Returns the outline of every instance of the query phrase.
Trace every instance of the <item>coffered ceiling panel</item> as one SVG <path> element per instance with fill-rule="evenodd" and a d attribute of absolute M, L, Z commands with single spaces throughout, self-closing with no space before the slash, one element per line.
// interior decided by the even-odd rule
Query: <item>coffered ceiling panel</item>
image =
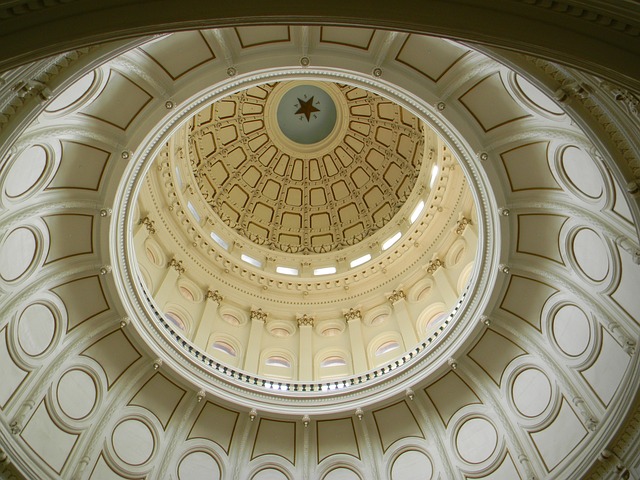
<path fill-rule="evenodd" d="M 350 455 L 360 459 L 360 450 L 352 418 L 339 419 L 317 422 L 317 436 L 318 464 L 331 455 L 342 454 Z"/>
<path fill-rule="evenodd" d="M 71 188 L 83 189 L 97 191 L 103 176 L 105 170 L 106 164 L 110 157 L 110 152 L 88 145 L 78 142 L 63 140 L 61 143 L 62 154 L 59 165 L 54 177 L 47 187 L 48 189 Z"/>
<path fill-rule="evenodd" d="M 126 130 L 152 99 L 152 95 L 128 77 L 115 70 L 110 70 L 107 82 L 100 94 L 92 103 L 85 107 L 80 112 L 81 114 L 98 120 L 122 130 Z M 111 102 L 112 97 L 122 97 L 128 98 L 126 102 Z"/>
<path fill-rule="evenodd" d="M 562 352 L 570 357 L 574 357 L 582 355 L 587 349 L 592 340 L 591 322 L 583 309 L 576 305 L 572 304 L 563 304 L 554 314 L 552 320 L 552 337 Z"/>
<path fill-rule="evenodd" d="M 594 363 L 587 369 L 581 372 L 589 384 L 595 391 L 598 397 L 605 406 L 609 404 L 627 368 L 630 359 L 628 355 L 608 332 L 603 329 L 601 333 L 602 337 L 602 342 L 599 354 Z"/>
<path fill-rule="evenodd" d="M 141 480 L 142 477 L 125 477 L 117 474 L 107 463 L 101 454 L 99 458 L 94 466 L 89 478 L 92 480 L 113 480 L 130 479 Z"/>
<path fill-rule="evenodd" d="M 423 452 L 415 450 L 410 450 L 401 454 L 394 460 L 391 471 L 391 480 L 430 480 L 433 478 L 434 470 L 432 461 Z"/>
<path fill-rule="evenodd" d="M 514 480 L 523 478 L 518 471 L 510 454 L 507 454 L 504 460 L 498 468 L 488 475 L 483 477 L 484 478 L 490 480 Z M 472 477 L 466 477 L 469 478 L 474 478 Z"/>
<path fill-rule="evenodd" d="M 548 158 L 549 146 L 549 142 L 540 142 L 523 145 L 501 153 L 501 158 L 507 173 L 512 191 L 516 192 L 531 189 L 542 189 L 561 190 L 552 173 L 549 167 Z"/>
<path fill-rule="evenodd" d="M 31 303 L 19 314 L 17 330 L 17 338 L 19 346 L 28 356 L 38 356 L 45 352 L 53 342 L 58 326 L 55 315 L 50 305 L 43 303 Z"/>
<path fill-rule="evenodd" d="M 51 418 L 47 409 L 46 402 L 42 401 L 35 410 L 21 434 L 21 438 L 27 446 L 56 472 L 60 473 L 68 458 L 78 439 L 79 435 L 66 432 L 55 424 Z"/>
<path fill-rule="evenodd" d="M 588 433 L 578 417 L 565 398 L 563 399 L 560 409 L 554 421 L 548 426 L 538 431 L 530 433 L 531 438 L 542 459 L 547 470 L 551 471 L 561 462 L 564 457 L 577 447 L 580 442 Z"/>
<path fill-rule="evenodd" d="M 94 216 L 83 214 L 58 214 L 43 217 L 49 232 L 49 249 L 45 263 L 51 263 L 63 259 L 78 255 L 93 253 L 93 228 Z"/>
<path fill-rule="evenodd" d="M 180 460 L 178 471 L 178 478 L 181 480 L 219 480 L 221 477 L 220 467 L 214 457 L 207 453 L 202 451 L 195 451 L 188 454 Z"/>
<path fill-rule="evenodd" d="M 121 330 L 117 330 L 102 337 L 82 352 L 82 354 L 98 362 L 105 372 L 110 388 L 132 364 L 141 358 L 140 354 L 133 346 L 125 335 Z"/>
<path fill-rule="evenodd" d="M 44 176 L 47 168 L 51 163 L 51 155 L 41 145 L 34 145 L 27 148 L 17 156 L 11 165 L 8 170 L 4 192 L 7 197 L 14 198 L 19 197 L 38 185 Z"/>
<path fill-rule="evenodd" d="M 425 391 L 436 408 L 440 417 L 446 426 L 454 414 L 461 408 L 467 405 L 482 403 L 472 388 L 467 385 L 455 372 L 449 372 L 441 378 L 425 389 Z"/>
<path fill-rule="evenodd" d="M 249 27 L 237 27 L 235 30 L 241 45 L 244 48 L 259 46 L 270 44 L 290 41 L 291 37 L 290 31 L 290 27 L 282 25 L 284 26 L 271 26 Z"/>
<path fill-rule="evenodd" d="M 479 124 L 486 133 L 494 129 L 531 116 L 513 98 L 507 90 L 501 77 L 497 72 L 485 78 L 476 84 L 463 94 L 459 99 L 462 104 Z"/>
<path fill-rule="evenodd" d="M 516 249 L 517 253 L 523 253 L 540 257 L 562 264 L 565 264 L 560 251 L 560 231 L 568 218 L 562 215 L 537 213 L 535 214 L 521 214 L 517 216 L 518 226 L 518 239 Z"/>
<path fill-rule="evenodd" d="M 596 199 L 601 197 L 605 190 L 602 175 L 591 158 L 582 150 L 575 146 L 569 146 L 562 151 L 560 165 L 564 173 L 573 187 L 589 199 Z"/>
<path fill-rule="evenodd" d="M 201 410 L 188 435 L 187 439 L 201 438 L 209 440 L 219 445 L 228 454 L 239 416 L 238 412 L 232 411 L 217 405 L 211 402 L 206 402 Z"/>
<path fill-rule="evenodd" d="M 381 409 L 373 411 L 373 415 L 382 448 L 384 452 L 396 441 L 407 436 L 420 438 L 424 438 L 424 434 L 414 414 L 405 401 L 402 401 Z"/>
<path fill-rule="evenodd" d="M 635 290 L 630 286 L 635 285 L 640 285 L 640 272 L 630 254 L 618 247 L 618 252 L 621 263 L 620 279 L 617 287 L 611 295 L 613 299 L 624 311 L 631 318 L 637 323 L 640 323 L 640 318 L 637 314 L 640 310 L 640 296 L 635 294 Z"/>
<path fill-rule="evenodd" d="M 543 282 L 518 275 L 512 275 L 509 280 L 508 288 L 504 296 L 500 308 L 529 323 L 537 329 L 541 329 L 542 310 L 549 297 L 559 290 Z M 522 301 L 523 295 L 526 295 L 527 302 Z"/>
<path fill-rule="evenodd" d="M 51 291 L 60 297 L 66 308 L 68 330 L 71 330 L 81 324 L 85 321 L 108 310 L 109 306 L 99 277 L 95 274 L 94 276 L 84 277 L 69 281 L 52 288 Z M 75 296 L 79 294 L 85 300 L 81 302 L 74 301 Z"/>
<path fill-rule="evenodd" d="M 38 248 L 38 240 L 32 229 L 21 227 L 11 231 L 2 240 L 0 247 L 0 278 L 6 282 L 13 282 L 18 280 L 25 275 L 36 262 L 39 253 L 42 254 L 42 248 Z"/>
<path fill-rule="evenodd" d="M 368 50 L 376 30 L 361 28 L 352 28 L 324 26 L 320 28 L 320 42 L 325 43 L 331 43 L 359 48 L 364 50 Z"/>
<path fill-rule="evenodd" d="M 171 34 L 169 38 L 150 43 L 141 47 L 141 50 L 151 57 L 174 80 L 175 80 L 197 67 L 215 58 L 211 48 L 201 32 L 181 32 Z"/>
<path fill-rule="evenodd" d="M 1 339 L 0 344 L 0 363 L 2 366 L 2 372 L 4 381 L 0 383 L 0 407 L 4 409 L 14 393 L 28 374 L 28 372 L 19 367 L 12 358 L 7 345 L 7 328 L 3 328 L 0 332 Z"/>
<path fill-rule="evenodd" d="M 98 388 L 96 384 L 96 380 L 88 373 L 82 369 L 73 368 L 64 373 L 56 385 L 55 398 L 64 414 L 71 420 L 83 420 L 91 413 L 96 405 L 98 394 Z"/>
<path fill-rule="evenodd" d="M 461 46 L 432 37 L 428 37 L 417 35 L 409 35 L 402 46 L 396 57 L 396 60 L 406 65 L 435 82 L 439 81 L 442 76 L 458 61 L 469 51 Z"/>
<path fill-rule="evenodd" d="M 501 334 L 491 329 L 487 329 L 476 346 L 469 352 L 468 356 L 478 364 L 482 369 L 497 385 L 501 384 L 504 371 L 511 361 L 518 357 L 527 353 L 515 343 Z"/>
<path fill-rule="evenodd" d="M 175 411 L 180 401 L 184 396 L 186 392 L 177 386 L 163 375 L 158 373 L 151 377 L 129 402 L 129 405 L 137 405 L 145 408 L 154 414 L 165 428 Z"/>
<path fill-rule="evenodd" d="M 261 419 L 259 421 L 251 455 L 252 460 L 264 455 L 274 455 L 282 457 L 295 466 L 296 460 L 296 422 Z"/>

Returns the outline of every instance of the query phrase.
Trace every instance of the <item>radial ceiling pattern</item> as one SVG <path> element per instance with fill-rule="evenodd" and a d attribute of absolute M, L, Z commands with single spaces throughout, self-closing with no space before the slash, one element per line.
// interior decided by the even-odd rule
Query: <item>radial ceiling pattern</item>
<path fill-rule="evenodd" d="M 1 94 L 15 105 L 3 121 L 1 158 L 0 311 L 0 435 L 2 472 L 28 478 L 217 478 L 342 480 L 436 478 L 612 478 L 616 463 L 637 473 L 638 315 L 637 188 L 620 180 L 638 178 L 637 112 L 618 87 L 545 61 L 502 52 L 519 74 L 467 45 L 415 34 L 339 27 L 265 26 L 177 33 L 127 47 L 104 45 L 5 73 Z M 432 211 L 464 246 L 475 231 L 481 253 L 474 258 L 492 273 L 470 287 L 484 290 L 466 316 L 417 362 L 388 369 L 368 387 L 307 395 L 249 387 L 227 370 L 207 369 L 185 339 L 176 344 L 174 334 L 152 333 L 153 311 L 142 317 L 130 304 L 145 300 L 121 280 L 127 250 L 176 231 L 141 211 L 115 209 L 132 193 L 128 178 L 142 168 L 152 132 L 178 130 L 171 122 L 198 95 L 248 74 L 308 68 L 300 53 L 319 69 L 379 78 L 389 95 L 410 91 L 417 116 L 421 104 L 434 129 L 451 132 L 446 147 L 461 153 L 461 163 L 446 175 L 466 174 L 479 210 L 474 228 L 447 213 L 448 204 L 432 203 Z M 229 295 L 214 295 L 236 276 L 258 286 L 242 294 L 270 296 L 276 303 L 301 285 L 296 304 L 304 304 L 304 282 L 282 282 L 220 253 L 210 285 L 198 284 L 178 258 L 162 258 L 163 250 L 149 249 L 158 269 L 140 281 L 153 284 L 153 290 L 190 291 L 183 300 L 221 320 L 229 313 Z M 368 358 L 361 345 L 374 346 L 383 323 L 369 322 L 350 287 L 392 274 L 398 288 L 396 265 L 414 258 L 419 246 L 409 228 L 391 253 L 375 252 L 381 260 L 324 284 L 362 315 L 345 312 L 342 331 L 334 332 L 350 363 Z M 422 259 L 421 277 L 408 279 L 416 290 L 377 292 L 387 304 L 400 336 L 423 338 L 420 321 L 431 318 L 432 292 L 461 293 L 450 259 L 459 258 L 455 249 L 445 258 Z M 270 345 L 253 344 L 270 322 L 245 305 L 223 333 L 239 337 L 258 366 Z M 171 215 L 181 215 L 197 253 L 204 249 L 197 236 L 207 219 L 174 212 L 186 207 L 175 202 Z M 312 344 L 323 335 L 302 318 L 289 337 L 272 337 L 282 351 L 293 336 L 309 338 Z M 155 175 L 170 184 L 176 175 L 160 161 Z M 199 325 L 186 326 L 193 335 Z"/>

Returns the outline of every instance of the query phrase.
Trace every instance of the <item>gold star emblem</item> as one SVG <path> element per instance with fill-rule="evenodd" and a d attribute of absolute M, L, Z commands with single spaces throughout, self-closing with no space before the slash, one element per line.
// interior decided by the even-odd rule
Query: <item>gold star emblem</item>
<path fill-rule="evenodd" d="M 298 110 L 294 113 L 297 115 L 302 114 L 305 116 L 308 122 L 310 121 L 310 117 L 313 112 L 320 112 L 320 110 L 313 105 L 314 96 L 313 96 L 307 101 L 298 98 L 299 106 Z"/>

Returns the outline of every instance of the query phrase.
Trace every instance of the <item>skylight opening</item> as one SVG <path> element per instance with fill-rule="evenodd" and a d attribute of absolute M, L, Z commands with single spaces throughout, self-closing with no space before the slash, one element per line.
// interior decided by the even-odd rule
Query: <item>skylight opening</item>
<path fill-rule="evenodd" d="M 282 274 L 287 275 L 291 275 L 293 276 L 298 275 L 298 269 L 292 268 L 291 267 L 277 266 L 276 268 L 276 272 Z"/>
<path fill-rule="evenodd" d="M 210 231 L 210 235 L 213 240 L 220 246 L 224 249 L 228 251 L 228 243 L 220 237 L 215 233 Z"/>
<path fill-rule="evenodd" d="M 254 266 L 258 268 L 262 267 L 262 262 L 256 259 L 245 254 L 241 254 L 241 260 Z"/>
<path fill-rule="evenodd" d="M 370 254 L 365 255 L 351 261 L 350 264 L 350 268 L 354 268 L 363 264 L 367 262 L 372 258 Z"/>
<path fill-rule="evenodd" d="M 383 251 L 388 249 L 389 248 L 398 241 L 401 237 L 401 232 L 398 232 L 385 241 L 382 245 L 382 249 Z"/>
<path fill-rule="evenodd" d="M 201 217 L 197 210 L 196 209 L 190 201 L 187 202 L 187 207 L 197 222 L 200 223 L 201 219 Z"/>
<path fill-rule="evenodd" d="M 418 218 L 424 207 L 424 201 L 421 200 L 415 208 L 412 213 L 410 217 L 410 223 L 414 223 Z"/>
<path fill-rule="evenodd" d="M 314 275 L 318 276 L 323 275 L 333 274 L 337 272 L 336 267 L 321 267 L 323 268 L 318 268 L 313 270 Z"/>
<path fill-rule="evenodd" d="M 430 188 L 434 188 L 433 187 L 435 184 L 438 176 L 439 170 L 439 169 L 438 165 L 434 165 L 432 168 L 431 175 L 430 184 Z"/>

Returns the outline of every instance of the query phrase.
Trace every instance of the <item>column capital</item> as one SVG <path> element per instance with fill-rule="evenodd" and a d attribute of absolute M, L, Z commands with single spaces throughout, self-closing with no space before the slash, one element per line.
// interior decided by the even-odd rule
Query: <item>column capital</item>
<path fill-rule="evenodd" d="M 215 291 L 208 290 L 206 294 L 206 298 L 209 299 L 214 300 L 212 301 L 216 302 L 219 306 L 220 304 L 224 298 L 219 292 L 218 290 L 213 290 Z"/>
<path fill-rule="evenodd" d="M 256 309 L 252 309 L 250 313 L 250 320 L 256 320 L 264 322 L 266 322 L 267 317 L 268 313 L 265 312 L 260 308 Z"/>
<path fill-rule="evenodd" d="M 297 317 L 297 322 L 299 327 L 305 326 L 309 326 L 313 327 L 314 325 L 314 317 L 305 314 Z"/>
<path fill-rule="evenodd" d="M 360 310 L 358 309 L 351 308 L 347 311 L 344 311 L 343 313 L 346 321 L 355 320 L 362 320 L 362 315 Z"/>
<path fill-rule="evenodd" d="M 464 232 L 467 226 L 471 224 L 471 220 L 463 216 L 461 216 L 461 218 L 457 221 L 455 229 L 455 233 L 458 235 L 462 235 Z"/>
<path fill-rule="evenodd" d="M 386 296 L 390 303 L 394 304 L 400 300 L 406 299 L 406 295 L 402 289 L 397 289 L 399 290 L 393 290 L 393 291 L 390 295 Z"/>
<path fill-rule="evenodd" d="M 177 271 L 179 275 L 185 273 L 185 268 L 182 264 L 181 260 L 179 261 L 174 258 L 172 258 L 168 264 L 167 267 L 172 267 Z"/>
<path fill-rule="evenodd" d="M 147 230 L 150 234 L 154 234 L 156 233 L 155 226 L 155 222 L 152 220 L 147 216 L 143 217 L 145 218 L 140 219 L 139 224 L 145 226 Z"/>
<path fill-rule="evenodd" d="M 444 261 L 436 257 L 430 261 L 426 268 L 426 272 L 429 274 L 433 275 L 440 267 L 445 267 Z"/>

